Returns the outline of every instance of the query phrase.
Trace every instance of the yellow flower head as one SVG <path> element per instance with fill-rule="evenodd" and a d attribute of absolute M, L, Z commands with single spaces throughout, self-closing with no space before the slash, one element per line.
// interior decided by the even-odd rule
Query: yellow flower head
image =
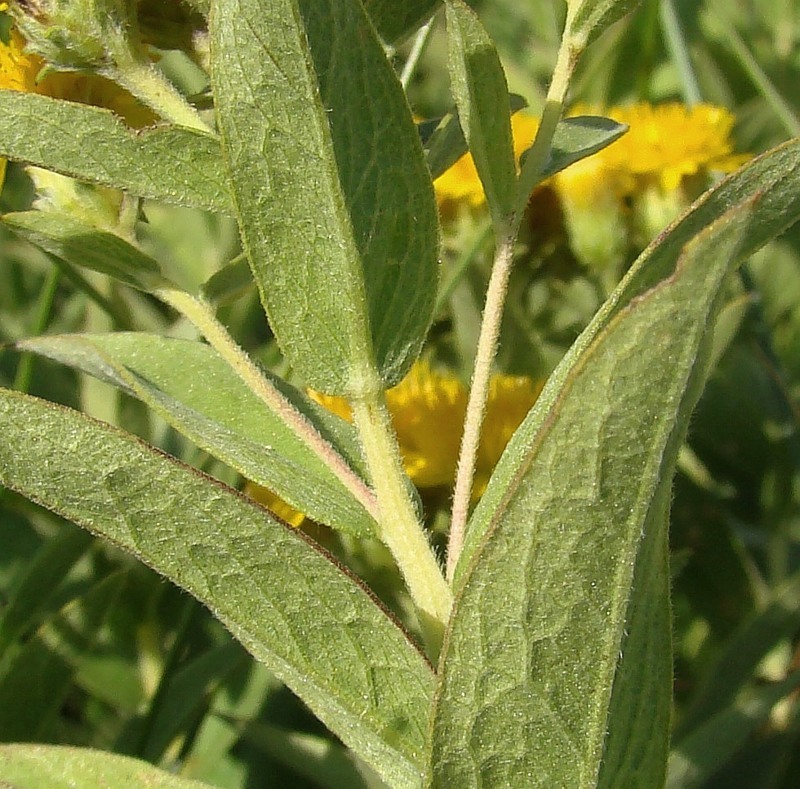
<path fill-rule="evenodd" d="M 730 136 L 734 122 L 734 116 L 724 108 L 705 104 L 688 107 L 677 102 L 653 106 L 647 103 L 639 103 L 624 107 L 613 107 L 603 114 L 629 126 L 628 132 L 602 151 L 571 166 L 557 176 L 556 181 L 559 191 L 581 205 L 590 205 L 604 193 L 611 191 L 619 197 L 633 194 L 656 182 L 666 192 L 677 190 L 685 178 L 714 171 L 731 172 L 749 159 L 749 155 L 734 154 Z M 590 108 L 576 107 L 572 114 L 594 114 Z"/>
<path fill-rule="evenodd" d="M 629 132 L 609 147 L 605 156 L 609 167 L 638 176 L 657 178 L 666 191 L 677 189 L 684 178 L 713 171 L 732 172 L 751 157 L 734 153 L 730 136 L 735 120 L 733 115 L 725 108 L 704 104 L 688 107 L 677 102 L 654 106 L 644 102 L 626 107 L 612 108 L 608 114 L 612 119 L 629 125 Z"/>
<path fill-rule="evenodd" d="M 458 204 L 465 204 L 472 208 L 477 208 L 485 202 L 484 191 L 471 154 L 467 153 L 459 159 L 444 173 L 433 182 L 439 206 Z M 522 113 L 515 113 L 511 119 L 511 124 L 515 158 L 518 161 L 522 153 L 528 149 L 532 143 L 538 128 L 538 120 Z"/>

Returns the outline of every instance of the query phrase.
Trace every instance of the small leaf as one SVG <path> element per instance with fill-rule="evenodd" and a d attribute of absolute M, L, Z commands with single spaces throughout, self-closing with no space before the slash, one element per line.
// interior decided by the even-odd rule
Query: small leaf
<path fill-rule="evenodd" d="M 360 4 L 347 0 L 280 0 L 266 5 L 258 0 L 218 3 L 211 17 L 212 71 L 219 121 L 245 248 L 273 330 L 286 356 L 311 387 L 336 394 L 360 395 L 375 379 L 375 366 L 386 387 L 399 382 L 418 354 L 432 317 L 437 281 L 438 230 L 434 196 L 419 140 L 401 86 Z"/>
<path fill-rule="evenodd" d="M 423 147 L 428 167 L 434 180 L 440 176 L 462 156 L 468 152 L 468 147 L 456 110 L 446 116 L 419 123 L 417 127 Z M 512 114 L 526 107 L 527 103 L 521 96 L 512 93 L 508 95 L 510 110 Z"/>
<path fill-rule="evenodd" d="M 88 182 L 121 189 L 137 196 L 223 213 L 231 213 L 232 209 L 218 139 L 211 135 L 179 127 L 162 125 L 138 131 L 131 130 L 110 111 L 103 109 L 28 93 L 0 90 L 0 154 L 8 158 L 25 162 Z"/>
<path fill-rule="evenodd" d="M 374 533 L 374 521 L 330 469 L 264 402 L 254 395 L 215 350 L 203 343 L 140 333 L 117 332 L 112 334 L 47 336 L 19 342 L 16 347 L 77 368 L 122 389 L 148 404 L 178 431 L 252 481 L 269 488 L 310 518 L 360 536 Z M 265 372 L 272 382 L 346 458 L 352 467 L 363 474 L 360 450 L 353 428 L 277 377 Z"/>
<path fill-rule="evenodd" d="M 205 299 L 215 305 L 225 304 L 236 299 L 248 290 L 254 287 L 253 277 L 245 255 L 239 255 L 212 275 L 202 286 L 202 294 Z"/>
<path fill-rule="evenodd" d="M 612 25 L 639 5 L 641 0 L 567 0 L 568 6 L 568 20 L 565 34 L 571 38 L 583 48 Z"/>
<path fill-rule="evenodd" d="M 73 265 L 104 273 L 132 287 L 148 292 L 163 286 L 166 282 L 156 261 L 119 236 L 75 219 L 71 215 L 50 211 L 35 210 L 2 215 L 3 224 L 45 251 Z"/>
<path fill-rule="evenodd" d="M 601 150 L 619 138 L 627 131 L 628 127 L 611 119 L 597 116 L 576 116 L 562 119 L 557 125 L 552 142 L 551 152 L 541 174 L 541 180 L 556 174 L 572 164 Z"/>
<path fill-rule="evenodd" d="M 176 776 L 158 769 L 148 763 L 124 756 L 89 749 L 59 746 L 27 744 L 1 744 L 0 749 L 0 780 L 4 785 L 32 789 L 107 789 L 111 787 L 124 787 L 128 789 L 208 789 L 208 785 Z"/>
<path fill-rule="evenodd" d="M 460 123 L 466 135 L 496 228 L 504 226 L 515 209 L 517 180 L 512 141 L 507 83 L 499 57 L 492 41 L 475 13 L 460 0 L 446 0 L 446 12 L 449 56 L 448 61 L 452 90 L 458 107 Z"/>
<path fill-rule="evenodd" d="M 133 554 L 205 603 L 245 647 L 303 700 L 328 728 L 358 753 L 393 787 L 419 784 L 433 684 L 432 670 L 417 648 L 364 588 L 298 531 L 284 526 L 255 504 L 225 486 L 173 460 L 123 432 L 61 407 L 17 393 L 0 390 L 0 483 L 67 517 Z"/>
<path fill-rule="evenodd" d="M 657 708 L 657 743 L 645 753 L 643 766 L 635 759 L 620 764 L 618 745 L 613 749 L 617 785 L 634 785 L 640 766 L 649 785 L 658 785 L 666 760 L 666 706 L 672 690 L 662 663 L 651 683 L 633 693 L 620 686 L 611 701 L 616 676 L 629 685 L 638 669 L 631 665 L 621 674 L 618 664 L 625 631 L 634 624 L 645 631 L 629 638 L 633 658 L 664 641 L 661 629 L 669 624 L 667 612 L 655 608 L 655 595 L 667 586 L 665 560 L 665 513 L 678 450 L 701 389 L 710 345 L 710 328 L 719 306 L 721 288 L 751 221 L 752 203 L 743 202 L 673 254 L 673 268 L 634 299 L 618 306 L 615 316 L 563 362 L 507 449 L 491 483 L 497 487 L 486 508 L 480 505 L 475 517 L 485 536 L 460 580 L 442 655 L 433 722 L 431 785 L 437 787 L 490 785 L 595 786 L 609 728 L 633 731 L 643 708 Z M 634 572 L 645 575 L 657 567 L 660 577 L 633 589 Z"/>

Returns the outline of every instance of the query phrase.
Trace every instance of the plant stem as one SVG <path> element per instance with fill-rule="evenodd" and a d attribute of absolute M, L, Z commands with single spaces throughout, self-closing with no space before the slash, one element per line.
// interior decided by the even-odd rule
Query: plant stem
<path fill-rule="evenodd" d="M 516 210 L 504 223 L 495 225 L 496 250 L 487 292 L 466 414 L 464 431 L 459 456 L 454 493 L 447 557 L 447 578 L 451 583 L 464 542 L 477 454 L 485 411 L 492 365 L 495 357 L 504 305 L 513 259 L 513 248 L 530 194 L 539 179 L 551 149 L 556 127 L 560 119 L 569 82 L 581 47 L 565 35 L 561 44 L 539 127 L 533 144 L 526 156 L 519 178 Z"/>
<path fill-rule="evenodd" d="M 303 414 L 299 412 L 258 368 L 249 356 L 238 346 L 224 326 L 217 319 L 212 307 L 202 299 L 180 290 L 165 287 L 155 291 L 156 296 L 185 316 L 201 333 L 209 343 L 227 362 L 249 389 L 288 425 L 299 438 L 328 465 L 366 511 L 377 521 L 379 512 L 375 495 L 361 478 L 353 471 L 339 452 L 325 440 Z"/>
<path fill-rule="evenodd" d="M 380 537 L 395 558 L 416 606 L 422 630 L 430 656 L 435 659 L 440 648 L 445 624 L 448 620 L 452 603 L 452 594 L 426 536 L 414 507 L 386 403 L 382 387 L 373 387 L 369 393 L 351 401 L 355 423 L 359 432 L 380 511 Z"/>
<path fill-rule="evenodd" d="M 447 579 L 452 582 L 457 561 L 463 545 L 474 477 L 475 464 L 486 405 L 492 365 L 496 352 L 498 336 L 512 263 L 515 232 L 510 229 L 498 243 L 488 287 L 478 343 L 456 475 L 447 559 Z"/>
<path fill-rule="evenodd" d="M 190 105 L 169 80 L 165 77 L 149 62 L 142 61 L 133 54 L 117 57 L 114 68 L 107 75 L 145 104 L 151 108 L 164 119 L 174 124 L 208 133 L 212 130 L 202 119 L 197 111 Z"/>

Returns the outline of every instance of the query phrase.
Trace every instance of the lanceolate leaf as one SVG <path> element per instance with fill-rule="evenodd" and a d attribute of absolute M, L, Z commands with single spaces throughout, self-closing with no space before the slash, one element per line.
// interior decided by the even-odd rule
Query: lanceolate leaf
<path fill-rule="evenodd" d="M 212 135 L 179 127 L 163 125 L 138 131 L 130 129 L 110 111 L 29 93 L 0 90 L 0 155 L 48 169 L 89 182 L 117 188 L 139 196 L 225 213 L 232 212 L 218 139 Z"/>
<path fill-rule="evenodd" d="M 0 782 L 6 785 L 28 789 L 71 789 L 78 786 L 82 789 L 107 789 L 111 787 L 124 787 L 128 789 L 207 789 L 208 785 L 179 777 L 159 769 L 148 763 L 124 756 L 89 749 L 46 745 L 22 744 L 1 744 L 0 749 Z"/>
<path fill-rule="evenodd" d="M 3 215 L 2 222 L 17 233 L 49 253 L 75 266 L 86 268 L 109 275 L 135 288 L 148 292 L 164 285 L 166 281 L 157 262 L 124 239 L 114 234 L 99 229 L 68 214 L 51 211 L 33 210 Z"/>
<path fill-rule="evenodd" d="M 144 561 L 204 602 L 249 650 L 302 698 L 329 728 L 373 766 L 392 787 L 419 783 L 433 678 L 430 667 L 412 643 L 366 591 L 301 534 L 275 521 L 268 513 L 226 487 L 182 465 L 128 435 L 78 413 L 23 395 L 0 391 L 0 482 L 101 535 Z"/>
<path fill-rule="evenodd" d="M 749 226 L 752 204 L 745 201 L 674 253 L 674 266 L 639 297 L 621 306 L 562 374 L 557 392 L 553 389 L 527 419 L 503 460 L 502 496 L 477 517 L 487 518 L 485 539 L 463 571 L 443 651 L 434 715 L 431 766 L 432 786 L 513 785 L 521 780 L 527 786 L 595 786 L 607 733 L 621 728 L 623 738 L 635 730 L 643 708 L 654 707 L 660 724 L 652 747 L 645 747 L 641 765 L 636 758 L 619 759 L 620 745 L 613 746 L 616 785 L 658 785 L 665 769 L 670 682 L 661 665 L 655 676 L 661 680 L 630 693 L 627 688 L 638 670 L 632 665 L 617 673 L 626 626 L 645 630 L 629 637 L 633 659 L 645 653 L 669 621 L 653 596 L 666 588 L 665 535 L 669 483 L 688 419 L 703 384 L 712 322 L 718 308 L 720 288 Z M 640 579 L 657 570 L 662 576 L 633 588 L 634 571 Z M 615 676 L 621 676 L 620 697 L 611 703 Z"/>
<path fill-rule="evenodd" d="M 475 13 L 460 0 L 446 0 L 447 31 L 449 56 L 448 61 L 452 89 L 458 109 L 460 122 L 465 132 L 476 168 L 482 183 L 495 226 L 500 227 L 507 222 L 516 202 L 516 173 L 512 142 L 508 90 L 502 66 L 494 45 Z"/>
<path fill-rule="evenodd" d="M 746 258 L 800 218 L 800 139 L 786 143 L 755 159 L 700 198 L 688 212 L 643 252 L 620 287 L 603 306 L 555 371 L 526 422 L 544 421 L 544 411 L 553 407 L 559 389 L 565 383 L 578 359 L 591 345 L 599 333 L 607 328 L 618 312 L 640 295 L 671 275 L 681 250 L 695 236 L 718 219 L 733 206 L 755 194 L 759 195 L 752 224 L 739 249 L 739 258 Z M 456 572 L 457 580 L 469 564 L 473 552 L 482 539 L 492 513 L 500 504 L 514 471 L 501 459 L 490 485 L 478 505 L 469 526 L 467 537 Z"/>
<path fill-rule="evenodd" d="M 399 382 L 417 355 L 432 317 L 437 278 L 437 219 L 433 194 L 420 143 L 402 89 L 360 3 L 344 0 L 235 0 L 216 4 L 211 16 L 212 72 L 220 127 L 245 248 L 274 332 L 288 358 L 313 388 L 338 394 L 360 394 L 375 376 L 374 365 L 386 386 Z"/>
<path fill-rule="evenodd" d="M 147 403 L 180 432 L 254 482 L 270 488 L 296 508 L 317 521 L 360 536 L 372 533 L 375 522 L 330 469 L 288 426 L 242 383 L 229 365 L 207 344 L 140 333 L 117 332 L 112 334 L 49 336 L 18 342 L 17 347 L 75 367 L 119 387 Z M 360 451 L 353 428 L 277 377 L 268 376 L 331 443 L 343 453 L 353 468 L 363 471 Z"/>

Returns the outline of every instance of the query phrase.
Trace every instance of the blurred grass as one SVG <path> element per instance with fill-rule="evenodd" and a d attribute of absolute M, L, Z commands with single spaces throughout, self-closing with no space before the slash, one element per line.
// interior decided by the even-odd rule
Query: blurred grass
<path fill-rule="evenodd" d="M 734 743 L 696 760 L 694 777 L 675 776 L 676 786 L 732 787 L 800 787 L 800 708 L 795 691 L 753 719 L 737 716 L 737 737 L 732 737 L 732 710 L 747 709 L 800 668 L 800 231 L 796 227 L 749 262 L 729 291 L 730 302 L 741 304 L 697 412 L 675 487 L 673 510 L 676 753 L 716 714 L 719 741 Z M 7 491 L 0 491 L 0 627 L 18 617 L 0 656 L 0 694 L 20 654 L 57 623 L 67 608 L 87 606 L 106 578 L 124 576 L 123 592 L 110 599 L 96 633 L 85 632 L 81 651 L 64 653 L 71 675 L 56 703 L 32 730 L 0 730 L 0 737 L 95 746 L 145 758 L 222 787 L 304 786 L 367 787 L 373 779 L 347 756 L 295 698 L 246 655 L 206 611 L 135 561 L 89 538 L 76 537 L 74 528 Z M 601 106 L 632 101 L 701 100 L 724 105 L 735 113 L 737 150 L 758 153 L 800 132 L 800 6 L 793 0 L 705 0 L 644 0 L 639 10 L 596 42 L 579 65 L 571 98 Z M 69 271 L 0 228 L 0 358 L 0 385 L 19 388 L 107 419 L 235 485 L 241 481 L 128 398 L 57 365 L 17 355 L 6 345 L 31 334 L 126 328 L 193 337 L 191 330 L 155 301 L 102 278 Z M 548 373 L 600 304 L 600 295 L 557 235 L 541 239 L 534 229 L 524 232 L 503 329 L 501 367 L 538 378 Z M 499 46 L 511 90 L 524 96 L 534 112 L 541 104 L 557 46 L 563 8 L 550 0 L 485 0 L 474 3 Z M 139 239 L 178 282 L 196 288 L 240 251 L 232 222 L 195 211 L 144 203 Z M 466 376 L 487 272 L 480 227 L 467 221 L 445 238 L 453 255 L 468 264 L 432 331 L 428 352 Z M 222 318 L 245 348 L 266 365 L 287 374 L 251 287 L 220 308 Z M 414 110 L 430 118 L 449 109 L 443 30 L 437 25 L 408 90 Z M 12 164 L 0 200 L 2 212 L 29 206 L 33 189 L 22 167 Z M 373 558 L 373 548 L 344 543 L 332 546 L 360 570 Z M 47 590 L 21 608 L 29 589 Z M 187 90 L 203 90 L 190 69 Z M 548 217 L 555 207 L 543 204 L 535 208 Z"/>

